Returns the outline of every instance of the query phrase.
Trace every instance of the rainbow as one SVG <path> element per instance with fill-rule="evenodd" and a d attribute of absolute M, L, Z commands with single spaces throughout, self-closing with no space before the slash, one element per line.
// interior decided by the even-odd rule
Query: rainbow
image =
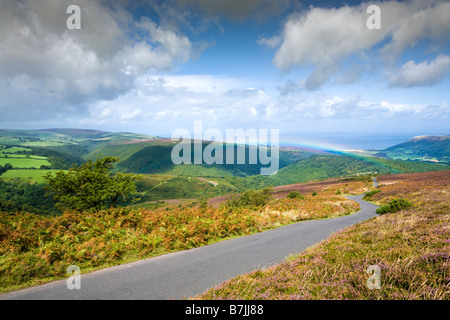
<path fill-rule="evenodd" d="M 312 150 L 317 151 L 336 153 L 347 153 L 344 151 L 349 149 L 348 146 L 327 142 L 323 140 L 307 138 L 293 138 L 287 137 L 280 140 L 280 147 L 292 147 Z"/>
<path fill-rule="evenodd" d="M 363 156 L 353 151 L 363 151 L 361 150 L 352 150 L 347 146 L 340 144 L 331 143 L 323 141 L 318 139 L 302 138 L 286 138 L 280 139 L 280 148 L 300 148 L 309 151 L 328 153 L 335 154 L 344 155 L 370 162 L 386 168 L 388 167 L 385 162 L 385 159 L 374 156 Z"/>

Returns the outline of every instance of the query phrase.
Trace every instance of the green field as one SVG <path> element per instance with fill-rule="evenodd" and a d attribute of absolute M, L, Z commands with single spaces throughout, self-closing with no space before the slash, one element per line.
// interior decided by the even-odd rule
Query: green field
<path fill-rule="evenodd" d="M 7 180 L 12 179 L 19 178 L 23 180 L 26 180 L 32 183 L 44 183 L 45 181 L 43 177 L 47 172 L 54 172 L 59 170 L 43 170 L 33 169 L 29 170 L 25 169 L 18 169 L 16 170 L 9 170 L 2 174 L 1 177 L 2 179 Z"/>
<path fill-rule="evenodd" d="M 46 160 L 47 158 L 48 157 L 36 155 L 17 154 L 9 155 L 11 154 L 6 154 L 7 158 L 11 159 L 18 158 L 25 158 L 41 160 Z M 3 156 L 0 151 L 0 158 L 6 158 L 4 153 Z"/>
<path fill-rule="evenodd" d="M 29 150 L 28 148 L 18 147 L 11 147 L 0 145 L 0 154 L 10 154 L 18 152 L 26 151 L 30 151 Z"/>
<path fill-rule="evenodd" d="M 53 141 L 48 140 L 44 141 L 31 141 L 22 143 L 21 145 L 29 147 L 41 147 L 58 146 L 62 146 L 68 144 L 68 142 L 62 141 Z"/>
<path fill-rule="evenodd" d="M 43 147 L 56 146 L 60 146 L 70 143 L 65 141 L 51 140 L 43 140 L 37 141 L 25 140 L 21 140 L 17 138 L 2 138 L 1 140 L 0 138 L 0 143 L 6 145 L 18 145 L 26 147 Z"/>
<path fill-rule="evenodd" d="M 5 166 L 5 164 L 9 163 L 15 168 L 39 168 L 43 165 L 45 166 L 49 166 L 52 164 L 45 159 L 37 159 L 30 157 L 31 158 L 13 157 L 4 158 L 6 157 L 0 157 L 0 164 L 1 166 Z"/>
<path fill-rule="evenodd" d="M 11 147 L 4 145 L 0 145 L 0 166 L 5 166 L 5 164 L 9 163 L 15 168 L 25 169 L 32 168 L 40 168 L 42 165 L 47 166 L 51 166 L 51 163 L 47 159 L 47 157 L 37 155 L 23 154 L 24 151 L 28 153 L 32 151 L 31 149 L 22 147 Z"/>

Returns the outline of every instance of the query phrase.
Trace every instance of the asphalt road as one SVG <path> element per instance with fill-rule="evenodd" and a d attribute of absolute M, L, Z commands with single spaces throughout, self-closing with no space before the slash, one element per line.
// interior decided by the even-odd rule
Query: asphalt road
<path fill-rule="evenodd" d="M 335 232 L 352 225 L 376 216 L 376 206 L 361 200 L 361 196 L 347 196 L 361 205 L 361 210 L 351 215 L 329 219 L 305 221 L 256 234 L 228 240 L 213 244 L 181 252 L 172 253 L 161 256 L 85 274 L 81 269 L 80 289 L 68 289 L 66 280 L 52 282 L 47 284 L 0 295 L 0 299 L 39 300 L 111 300 L 142 299 L 161 300 L 186 298 L 203 292 L 235 276 L 260 268 L 265 268 L 284 261 L 291 254 L 299 253 L 325 239 Z"/>

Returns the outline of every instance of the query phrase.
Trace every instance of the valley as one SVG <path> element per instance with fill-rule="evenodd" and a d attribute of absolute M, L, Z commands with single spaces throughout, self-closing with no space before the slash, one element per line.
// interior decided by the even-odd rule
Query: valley
<path fill-rule="evenodd" d="M 270 177 L 257 174 L 262 165 L 235 164 L 227 165 L 175 165 L 171 162 L 170 153 L 174 143 L 167 139 L 129 133 L 109 133 L 93 130 L 53 129 L 38 131 L 1 131 L 0 142 L 0 205 L 1 279 L 0 292 L 8 292 L 65 278 L 67 265 L 76 263 L 86 273 L 177 252 L 256 234 L 305 221 L 333 220 L 354 215 L 362 207 L 350 197 L 367 194 L 364 199 L 380 206 L 398 197 L 411 202 L 413 207 L 398 214 L 383 214 L 339 232 L 303 253 L 267 270 L 243 274 L 200 295 L 195 299 L 290 299 L 294 297 L 305 299 L 362 299 L 406 297 L 431 299 L 431 295 L 414 282 L 405 292 L 402 283 L 411 277 L 431 277 L 427 284 L 438 299 L 447 299 L 449 292 L 443 279 L 448 276 L 448 265 L 429 270 L 419 261 L 448 254 L 448 244 L 441 242 L 447 231 L 449 166 L 444 163 L 396 160 L 374 155 L 316 151 L 296 148 L 280 148 L 280 170 Z M 44 175 L 48 172 L 68 171 L 74 165 L 109 155 L 121 159 L 111 172 L 139 173 L 134 199 L 97 212 L 58 211 L 52 199 L 46 196 Z M 362 273 L 369 263 L 380 263 L 382 272 L 390 277 L 383 280 L 384 291 L 375 293 L 362 286 Z M 348 270 L 350 257 L 371 256 L 370 261 L 356 258 L 357 270 L 349 285 L 338 270 Z M 305 275 L 303 269 L 313 267 L 335 270 L 336 278 L 323 279 L 316 275 Z M 387 250 L 383 245 L 372 246 L 371 255 L 360 245 L 385 241 L 395 252 Z M 279 280 L 290 284 L 286 287 L 267 279 L 273 272 L 287 274 Z M 418 232 L 401 229 L 401 240 L 395 239 L 396 225 L 412 225 Z M 329 292 L 332 281 L 344 282 L 347 291 Z M 421 234 L 433 237 L 437 247 L 430 248 L 420 240 Z M 314 264 L 321 251 L 325 250 L 327 257 L 323 265 Z M 420 267 L 414 272 L 407 270 L 409 256 Z M 380 222 L 388 227 L 381 236 L 367 230 L 380 228 Z M 420 226 L 413 221 L 422 221 L 431 216 L 431 226 Z M 291 275 L 284 270 L 294 265 L 299 268 Z M 342 258 L 336 256 L 343 248 L 351 248 Z M 404 241 L 421 243 L 414 249 L 406 245 Z M 233 146 L 249 153 L 251 146 Z M 308 282 L 298 282 L 292 277 L 299 277 Z M 394 278 L 393 272 L 398 272 L 403 278 Z"/>
<path fill-rule="evenodd" d="M 381 157 L 334 151 L 327 152 L 305 148 L 281 147 L 279 153 L 279 170 L 275 175 L 263 176 L 259 174 L 264 165 L 259 162 L 255 164 L 219 164 L 208 165 L 204 163 L 200 165 L 189 164 L 175 165 L 171 158 L 171 152 L 176 142 L 161 137 L 130 133 L 113 133 L 96 130 L 68 129 L 48 129 L 44 130 L 0 130 L 0 179 L 8 183 L 30 182 L 40 185 L 44 184 L 43 176 L 50 171 L 67 170 L 75 163 L 80 164 L 88 160 L 95 160 L 99 156 L 119 157 L 119 161 L 114 170 L 141 175 L 137 183 L 138 197 L 134 204 L 126 203 L 121 205 L 132 205 L 153 207 L 162 205 L 164 200 L 173 199 L 184 199 L 191 203 L 199 203 L 209 198 L 223 196 L 249 189 L 259 189 L 305 182 L 315 180 L 373 174 L 393 174 L 450 169 L 447 163 L 434 163 L 419 161 L 405 161 L 390 159 L 383 153 Z M 244 150 L 247 160 L 254 146 L 234 145 L 235 150 Z M 434 150 L 440 149 L 439 144 L 447 144 L 449 140 L 443 138 L 435 143 Z M 203 150 L 210 142 L 203 142 Z M 226 144 L 224 148 L 232 147 Z"/>

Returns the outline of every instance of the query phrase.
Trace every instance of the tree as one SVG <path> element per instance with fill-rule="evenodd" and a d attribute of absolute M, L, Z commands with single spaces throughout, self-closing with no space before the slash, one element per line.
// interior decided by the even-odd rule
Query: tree
<path fill-rule="evenodd" d="M 233 197 L 226 202 L 229 207 L 261 207 L 267 204 L 271 197 L 272 188 L 268 187 L 261 190 L 247 190 L 243 192 L 237 197 Z"/>
<path fill-rule="evenodd" d="M 10 163 L 6 163 L 4 166 L 5 171 L 8 170 L 12 170 L 13 169 L 13 165 Z"/>
<path fill-rule="evenodd" d="M 44 177 L 48 183 L 47 189 L 57 202 L 57 206 L 62 210 L 67 209 L 72 209 L 80 211 L 88 210 L 92 210 L 96 211 L 108 208 L 112 206 L 122 199 L 126 201 L 130 195 L 137 191 L 134 183 L 138 176 L 134 174 L 127 174 L 119 172 L 115 173 L 111 173 L 114 163 L 119 161 L 119 158 L 111 157 L 100 158 L 100 155 L 94 163 L 90 160 L 80 166 L 74 165 L 66 172 L 63 170 L 59 171 L 54 175 L 49 171 Z"/>
<path fill-rule="evenodd" d="M 294 191 L 290 192 L 287 196 L 287 198 L 294 199 L 304 199 L 304 196 L 302 194 L 297 191 Z"/>
<path fill-rule="evenodd" d="M 382 215 L 388 213 L 395 213 L 401 210 L 407 209 L 411 207 L 412 205 L 413 204 L 408 201 L 403 199 L 394 199 L 390 201 L 388 205 L 386 205 L 379 207 L 376 211 L 377 214 Z"/>

